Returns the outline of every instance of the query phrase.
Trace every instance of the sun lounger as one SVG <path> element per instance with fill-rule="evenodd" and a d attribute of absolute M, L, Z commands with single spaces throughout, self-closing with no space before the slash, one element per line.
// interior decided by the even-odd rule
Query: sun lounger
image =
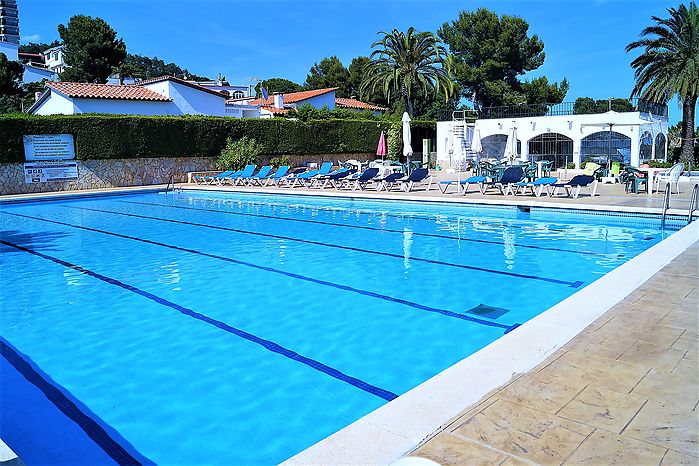
<path fill-rule="evenodd" d="M 318 170 L 313 170 L 306 172 L 300 174 L 292 179 L 290 187 L 295 187 L 298 183 L 302 186 L 307 187 L 311 184 L 316 176 L 327 175 L 331 173 L 332 167 L 332 162 L 324 162 Z"/>
<path fill-rule="evenodd" d="M 439 182 L 438 187 L 442 193 L 446 193 L 451 185 L 455 185 L 457 188 L 457 194 L 461 193 L 461 187 L 464 187 L 464 195 L 468 190 L 470 184 L 481 184 L 487 181 L 487 178 L 484 176 L 472 176 L 462 180 L 447 180 Z"/>
<path fill-rule="evenodd" d="M 564 188 L 566 191 L 566 195 L 570 197 L 573 191 L 573 198 L 577 199 L 582 188 L 589 188 L 591 197 L 595 197 L 598 183 L 598 181 L 594 175 L 575 175 L 570 181 L 562 183 L 555 183 L 550 186 L 554 188 L 553 195 L 557 195 L 559 188 Z"/>
<path fill-rule="evenodd" d="M 356 173 L 356 169 L 352 168 L 342 168 L 344 169 L 337 170 L 329 175 L 321 177 L 317 177 L 315 181 L 317 186 L 321 189 L 325 189 L 330 183 L 334 188 L 338 189 L 338 184 L 348 177 Z"/>
<path fill-rule="evenodd" d="M 512 166 L 505 169 L 501 177 L 498 181 L 485 182 L 481 184 L 481 193 L 484 195 L 489 187 L 497 187 L 503 195 L 507 195 L 509 192 L 513 192 L 511 187 L 516 183 L 521 182 L 524 178 L 524 169 L 520 166 Z"/>
<path fill-rule="evenodd" d="M 236 181 L 247 183 L 249 186 L 262 179 L 266 178 L 271 173 L 272 167 L 268 165 L 261 167 L 258 173 L 250 176 L 242 176 Z"/>
<path fill-rule="evenodd" d="M 253 175 L 257 165 L 251 164 L 246 165 L 244 169 L 222 179 L 218 182 L 219 186 L 227 182 L 232 185 L 237 184 L 237 180 L 243 177 L 248 177 Z"/>
<path fill-rule="evenodd" d="M 290 166 L 281 166 L 277 168 L 275 173 L 268 176 L 263 180 L 261 179 L 255 181 L 261 186 L 267 186 L 271 183 L 276 184 L 282 180 L 288 173 Z"/>
<path fill-rule="evenodd" d="M 214 175 L 196 175 L 192 177 L 192 181 L 196 184 L 212 184 L 218 179 L 224 178 L 228 176 L 233 175 L 236 171 L 225 171 Z"/>
<path fill-rule="evenodd" d="M 379 172 L 379 168 L 369 168 L 362 173 L 357 177 L 353 179 L 348 180 L 342 187 L 350 187 L 354 191 L 358 189 L 360 190 L 364 190 L 367 184 L 374 181 Z"/>
<path fill-rule="evenodd" d="M 431 189 L 432 180 L 432 176 L 429 175 L 429 170 L 426 168 L 419 168 L 414 170 L 407 178 L 398 181 L 400 187 L 406 192 L 411 192 L 414 186 L 419 184 L 422 185 L 427 184 L 426 192 Z"/>
<path fill-rule="evenodd" d="M 390 191 L 392 187 L 396 185 L 399 181 L 407 177 L 406 173 L 398 172 L 396 173 L 391 173 L 384 177 L 375 181 L 378 183 L 377 191 L 380 191 L 385 188 L 388 191 Z"/>
<path fill-rule="evenodd" d="M 527 188 L 530 188 L 532 193 L 537 197 L 540 197 L 545 188 L 550 197 L 552 190 L 552 185 L 558 182 L 558 178 L 548 177 L 543 178 L 539 178 L 532 182 L 524 182 L 514 183 L 515 194 L 526 194 Z"/>

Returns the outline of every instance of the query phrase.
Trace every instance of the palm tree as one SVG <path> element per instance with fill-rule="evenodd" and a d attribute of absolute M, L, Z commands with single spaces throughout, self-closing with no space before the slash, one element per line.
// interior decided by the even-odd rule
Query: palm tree
<path fill-rule="evenodd" d="M 670 16 L 667 20 L 655 16 L 651 17 L 657 24 L 644 28 L 641 33 L 641 39 L 631 43 L 625 48 L 627 52 L 639 48 L 646 49 L 631 64 L 635 71 L 636 84 L 632 92 L 632 96 L 638 96 L 653 101 L 666 103 L 675 96 L 679 96 L 683 110 L 681 153 L 681 159 L 691 161 L 693 157 L 695 108 L 699 94 L 699 10 L 693 0 L 688 7 L 683 4 L 676 8 L 668 8 Z"/>
<path fill-rule="evenodd" d="M 372 48 L 379 47 L 369 56 L 372 60 L 366 67 L 366 76 L 360 87 L 362 95 L 379 89 L 389 101 L 399 98 L 403 101 L 406 111 L 412 115 L 414 94 L 419 93 L 426 96 L 431 90 L 437 94 L 444 93 L 446 100 L 454 93 L 454 83 L 450 76 L 448 55 L 438 38 L 431 32 L 418 32 L 411 26 L 406 33 L 394 29 L 390 32 L 378 32 L 383 37 L 372 44 Z"/>

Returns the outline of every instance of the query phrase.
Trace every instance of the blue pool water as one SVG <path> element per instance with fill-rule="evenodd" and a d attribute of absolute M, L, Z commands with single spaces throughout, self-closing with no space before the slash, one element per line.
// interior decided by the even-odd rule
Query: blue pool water
<path fill-rule="evenodd" d="M 166 464 L 268 464 L 283 461 L 477 351 L 671 234 L 655 219 L 573 213 L 559 210 L 500 208 L 322 198 L 182 192 L 166 194 L 153 193 L 74 200 L 0 205 L 0 350 L 4 388 L 0 435 L 28 464 L 136 462 Z"/>

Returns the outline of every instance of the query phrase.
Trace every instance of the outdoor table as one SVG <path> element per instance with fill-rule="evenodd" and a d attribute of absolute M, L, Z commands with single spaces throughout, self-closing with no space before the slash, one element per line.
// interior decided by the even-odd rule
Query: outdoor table
<path fill-rule="evenodd" d="M 646 173 L 648 177 L 648 188 L 647 192 L 650 196 L 653 192 L 653 181 L 655 177 L 656 173 L 666 171 L 670 169 L 666 168 L 653 168 L 649 167 L 647 168 L 638 168 L 638 170 Z"/>

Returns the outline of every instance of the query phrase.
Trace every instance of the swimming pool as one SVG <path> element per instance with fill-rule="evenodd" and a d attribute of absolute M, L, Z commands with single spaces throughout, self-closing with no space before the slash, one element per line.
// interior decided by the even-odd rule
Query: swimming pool
<path fill-rule="evenodd" d="M 123 462 L 182 464 L 277 463 L 317 442 L 499 338 L 671 234 L 679 225 L 668 224 L 662 231 L 657 217 L 533 208 L 495 207 L 203 192 L 181 192 L 1 205 L 0 270 L 0 317 L 3 388 L 0 434 L 27 464 L 63 461 L 72 464 Z"/>

